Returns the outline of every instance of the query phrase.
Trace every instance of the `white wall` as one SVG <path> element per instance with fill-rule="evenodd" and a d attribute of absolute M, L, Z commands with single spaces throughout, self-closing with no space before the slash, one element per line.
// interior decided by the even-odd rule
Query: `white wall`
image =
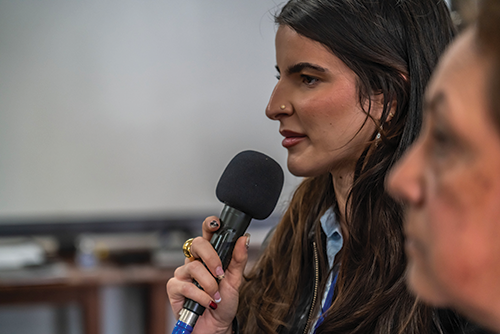
<path fill-rule="evenodd" d="M 255 149 L 275 157 L 286 171 L 286 151 L 281 147 L 278 124 L 265 118 L 264 110 L 275 82 L 274 34 L 275 28 L 271 14 L 277 9 L 275 0 L 186 0 L 182 1 L 162 0 L 137 1 L 131 0 L 86 1 L 44 0 L 0 1 L 0 220 L 10 218 L 131 214 L 161 214 L 172 215 L 218 213 L 221 207 L 214 194 L 215 186 L 224 167 L 235 154 L 244 149 Z M 288 200 L 288 193 L 299 181 L 288 174 L 283 198 Z"/>

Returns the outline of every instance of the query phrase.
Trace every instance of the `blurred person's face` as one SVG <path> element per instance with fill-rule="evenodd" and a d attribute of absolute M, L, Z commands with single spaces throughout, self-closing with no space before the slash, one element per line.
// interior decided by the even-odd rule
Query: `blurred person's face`
<path fill-rule="evenodd" d="M 407 204 L 405 228 L 408 260 L 408 278 L 411 289 L 424 300 L 438 306 L 452 306 L 477 321 L 492 326 L 496 306 L 500 311 L 500 137 L 489 113 L 486 97 L 489 62 L 477 53 L 473 31 L 469 31 L 455 42 L 442 59 L 427 90 L 424 123 L 420 137 L 393 171 L 388 180 L 389 191 Z"/>

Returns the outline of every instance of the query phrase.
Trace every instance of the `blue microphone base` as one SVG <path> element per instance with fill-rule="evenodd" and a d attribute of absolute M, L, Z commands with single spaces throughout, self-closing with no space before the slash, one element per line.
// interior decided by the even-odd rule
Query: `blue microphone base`
<path fill-rule="evenodd" d="M 193 329 L 194 326 L 199 316 L 195 313 L 189 310 L 184 308 L 185 309 L 182 309 L 179 315 L 179 319 L 176 324 L 172 332 L 172 334 L 187 334 L 192 333 Z"/>

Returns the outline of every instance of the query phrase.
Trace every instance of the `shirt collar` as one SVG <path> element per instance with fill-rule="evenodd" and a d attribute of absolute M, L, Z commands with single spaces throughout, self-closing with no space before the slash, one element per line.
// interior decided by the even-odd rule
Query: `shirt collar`
<path fill-rule="evenodd" d="M 336 218 L 336 215 L 333 209 L 334 208 L 329 208 L 322 216 L 320 219 L 321 224 L 323 231 L 326 235 L 327 239 L 329 239 L 337 236 L 334 234 L 339 234 L 337 235 L 341 237 L 341 232 L 340 225 Z"/>
<path fill-rule="evenodd" d="M 323 231 L 326 235 L 326 249 L 329 265 L 331 269 L 333 266 L 335 257 L 342 247 L 343 243 L 343 240 L 340 226 L 333 208 L 329 208 L 325 213 L 320 219 L 321 225 Z"/>

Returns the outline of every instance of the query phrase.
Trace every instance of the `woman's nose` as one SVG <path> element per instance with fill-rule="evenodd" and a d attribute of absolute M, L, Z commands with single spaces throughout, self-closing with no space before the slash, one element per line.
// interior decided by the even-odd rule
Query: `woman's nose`
<path fill-rule="evenodd" d="M 293 109 L 291 104 L 285 97 L 284 90 L 279 81 L 275 87 L 272 93 L 266 108 L 266 116 L 272 120 L 278 120 L 284 116 L 292 114 Z"/>
<path fill-rule="evenodd" d="M 410 148 L 391 171 L 388 177 L 386 186 L 388 191 L 393 197 L 404 201 L 410 205 L 418 205 L 423 201 L 424 193 L 423 167 L 424 161 L 424 157 L 421 151 L 422 149 L 420 141 L 417 141 L 415 145 Z"/>

